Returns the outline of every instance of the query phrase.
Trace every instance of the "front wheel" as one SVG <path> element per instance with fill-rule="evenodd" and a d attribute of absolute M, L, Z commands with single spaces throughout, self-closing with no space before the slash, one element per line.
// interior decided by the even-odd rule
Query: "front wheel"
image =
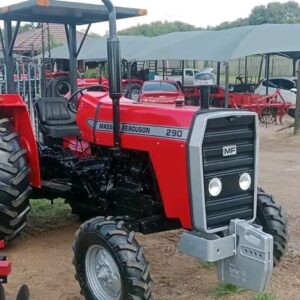
<path fill-rule="evenodd" d="M 74 258 L 73 262 L 76 270 L 76 278 L 80 285 L 82 293 L 85 299 L 96 300 L 147 300 L 151 299 L 151 288 L 150 267 L 144 256 L 143 248 L 141 248 L 134 237 L 134 233 L 127 230 L 123 221 L 117 222 L 110 218 L 97 217 L 82 224 L 76 234 L 73 248 L 74 252 Z"/>
<path fill-rule="evenodd" d="M 283 213 L 282 209 L 280 205 L 276 204 L 272 196 L 266 193 L 262 189 L 258 189 L 257 202 L 257 214 L 256 223 L 262 226 L 264 232 L 268 233 L 273 236 L 273 253 L 274 265 L 277 265 L 284 254 L 287 247 L 288 235 L 287 224 L 287 220 Z"/>

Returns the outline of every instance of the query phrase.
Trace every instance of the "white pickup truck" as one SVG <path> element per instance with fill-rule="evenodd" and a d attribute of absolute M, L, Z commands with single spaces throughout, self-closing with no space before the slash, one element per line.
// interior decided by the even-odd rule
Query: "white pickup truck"
<path fill-rule="evenodd" d="M 185 70 L 184 68 L 184 79 L 183 86 L 191 86 L 195 85 L 195 75 L 199 73 L 200 73 L 200 71 L 195 69 L 190 69 L 186 68 Z M 159 75 L 156 75 L 154 79 L 157 80 L 163 80 L 163 79 L 167 80 L 171 80 L 176 81 L 182 83 L 182 69 L 174 69 L 171 74 L 164 77 Z"/>

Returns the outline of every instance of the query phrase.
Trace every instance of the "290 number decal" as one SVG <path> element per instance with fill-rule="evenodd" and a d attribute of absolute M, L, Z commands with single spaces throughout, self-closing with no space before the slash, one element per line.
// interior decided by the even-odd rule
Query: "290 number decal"
<path fill-rule="evenodd" d="M 174 137 L 181 138 L 183 135 L 183 131 L 178 129 L 167 129 L 166 136 L 169 137 Z"/>

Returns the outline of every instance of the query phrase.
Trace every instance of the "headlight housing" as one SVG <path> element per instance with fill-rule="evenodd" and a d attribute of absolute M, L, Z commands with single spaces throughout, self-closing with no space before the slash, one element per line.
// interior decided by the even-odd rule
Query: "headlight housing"
<path fill-rule="evenodd" d="M 221 193 L 222 189 L 222 183 L 220 179 L 218 178 L 214 178 L 212 179 L 211 179 L 209 183 L 208 190 L 211 196 L 216 197 Z"/>
<path fill-rule="evenodd" d="M 241 189 L 241 190 L 246 191 L 249 189 L 252 183 L 251 175 L 248 173 L 244 173 L 240 176 L 239 181 L 239 185 Z"/>

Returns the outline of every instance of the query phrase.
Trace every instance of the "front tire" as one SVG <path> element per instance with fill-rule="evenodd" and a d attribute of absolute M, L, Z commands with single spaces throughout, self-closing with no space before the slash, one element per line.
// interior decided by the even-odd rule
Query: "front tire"
<path fill-rule="evenodd" d="M 117 222 L 110 218 L 97 217 L 82 224 L 76 234 L 73 248 L 74 252 L 74 258 L 73 262 L 76 270 L 76 276 L 81 288 L 81 292 L 86 299 L 92 300 L 151 300 L 151 288 L 150 267 L 144 256 L 143 248 L 141 248 L 134 237 L 134 233 L 126 228 L 123 221 Z"/>
<path fill-rule="evenodd" d="M 5 118 L 0 118 L 0 240 L 4 240 L 9 241 L 18 235 L 27 225 L 27 216 L 30 210 L 29 198 L 31 191 L 29 180 L 30 169 L 29 168 L 25 156 L 27 151 L 20 146 L 17 133 L 13 131 L 9 119 Z"/>
<path fill-rule="evenodd" d="M 283 213 L 281 205 L 276 204 L 272 196 L 266 193 L 261 189 L 259 188 L 257 198 L 257 214 L 256 223 L 262 226 L 264 232 L 268 233 L 273 236 L 273 253 L 274 265 L 276 266 L 279 262 L 284 254 L 287 247 L 288 237 L 288 231 L 287 220 Z"/>

